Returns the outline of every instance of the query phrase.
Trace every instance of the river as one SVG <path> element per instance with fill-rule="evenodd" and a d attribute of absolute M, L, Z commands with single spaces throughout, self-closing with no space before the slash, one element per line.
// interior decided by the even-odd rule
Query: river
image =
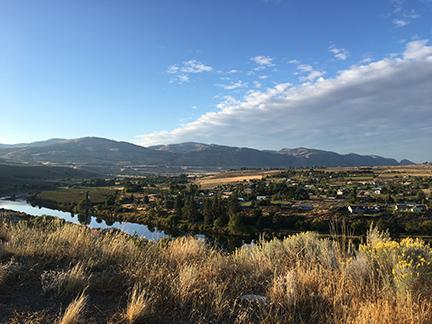
<path fill-rule="evenodd" d="M 41 216 L 45 215 L 57 217 L 76 224 L 86 225 L 91 228 L 107 229 L 112 228 L 118 229 L 131 235 L 137 235 L 145 238 L 149 240 L 157 241 L 163 238 L 183 236 L 186 233 L 167 233 L 154 227 L 149 228 L 147 225 L 128 222 L 108 222 L 95 216 L 85 217 L 67 212 L 38 206 L 33 206 L 25 200 L 15 200 L 1 199 L 0 197 L 0 208 L 21 212 L 34 216 Z M 255 241 L 252 239 L 244 239 L 233 237 L 214 235 L 194 234 L 195 238 L 202 239 L 224 250 L 231 251 L 245 244 L 249 244 Z"/>
<path fill-rule="evenodd" d="M 45 215 L 54 216 L 76 224 L 84 224 L 92 228 L 97 228 L 102 229 L 113 228 L 118 229 L 128 234 L 141 236 L 151 240 L 158 240 L 168 236 L 165 232 L 156 228 L 149 229 L 148 225 L 126 222 L 118 222 L 108 223 L 103 219 L 92 216 L 85 221 L 78 215 L 74 215 L 70 213 L 43 207 L 33 206 L 24 200 L 16 200 L 16 201 L 0 199 L 0 208 L 12 210 L 35 216 L 41 216 Z"/>

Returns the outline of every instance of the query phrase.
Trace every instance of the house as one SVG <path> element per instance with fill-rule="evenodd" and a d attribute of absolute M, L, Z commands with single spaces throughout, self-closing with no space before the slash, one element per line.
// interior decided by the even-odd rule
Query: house
<path fill-rule="evenodd" d="M 412 212 L 416 213 L 420 213 L 428 211 L 427 210 L 427 206 L 423 204 L 417 204 L 413 206 L 411 210 L 412 210 Z"/>
<path fill-rule="evenodd" d="M 417 213 L 426 212 L 427 210 L 427 209 L 426 205 L 420 204 L 396 204 L 394 208 L 395 211 L 400 212 Z"/>
<path fill-rule="evenodd" d="M 256 201 L 263 201 L 267 200 L 267 196 L 257 196 L 256 199 Z"/>
<path fill-rule="evenodd" d="M 349 205 L 347 208 L 350 213 L 353 214 L 374 214 L 378 213 L 382 211 L 382 207 L 378 206 L 372 206 L 354 205 Z"/>
<path fill-rule="evenodd" d="M 373 190 L 374 194 L 379 195 L 383 194 L 382 193 L 382 188 L 380 187 L 375 188 Z"/>
<path fill-rule="evenodd" d="M 344 194 L 344 190 L 342 189 L 338 189 L 336 193 L 338 197 L 339 196 L 343 196 Z"/>
<path fill-rule="evenodd" d="M 363 208 L 360 206 L 353 206 L 355 205 L 351 206 L 351 205 L 347 207 L 348 211 L 352 214 L 356 214 L 363 213 Z"/>

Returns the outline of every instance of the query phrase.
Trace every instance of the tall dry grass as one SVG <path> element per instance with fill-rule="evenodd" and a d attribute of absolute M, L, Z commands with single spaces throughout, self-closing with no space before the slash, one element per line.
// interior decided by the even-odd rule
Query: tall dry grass
<path fill-rule="evenodd" d="M 51 271 L 67 274 L 69 283 L 61 285 L 63 290 L 75 293 L 88 286 L 87 293 L 90 299 L 73 302 L 63 318 L 73 318 L 82 313 L 85 303 L 91 320 L 120 321 L 134 322 L 151 321 L 162 322 L 309 323 L 432 323 L 432 298 L 421 287 L 431 287 L 432 251 L 424 242 L 414 240 L 394 241 L 387 235 L 374 230 L 370 231 L 367 242 L 356 252 L 345 251 L 341 244 L 313 233 L 302 233 L 285 238 L 243 247 L 232 253 L 222 252 L 193 237 L 185 237 L 166 242 L 149 242 L 117 232 L 97 232 L 81 226 L 46 220 L 35 223 L 0 224 L 0 234 L 7 233 L 9 243 L 4 248 L 5 255 L 12 255 L 21 264 L 31 267 L 36 274 Z M 8 261 L 2 259 L 1 265 Z"/>
<path fill-rule="evenodd" d="M 151 315 L 151 297 L 149 297 L 143 289 L 136 285 L 132 289 L 126 309 L 124 313 L 124 318 L 130 323 L 135 323 L 143 321 Z"/>
<path fill-rule="evenodd" d="M 83 293 L 82 293 L 72 301 L 66 309 L 62 317 L 59 322 L 59 324 L 75 324 L 80 323 L 81 320 L 83 320 L 83 313 L 85 309 L 87 301 L 87 296 Z"/>

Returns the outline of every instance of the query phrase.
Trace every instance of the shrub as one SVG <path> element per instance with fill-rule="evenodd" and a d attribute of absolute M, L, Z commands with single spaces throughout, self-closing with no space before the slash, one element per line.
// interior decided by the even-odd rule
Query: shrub
<path fill-rule="evenodd" d="M 379 235 L 375 232 L 370 232 L 370 237 L 367 244 L 360 246 L 359 255 L 367 257 L 371 263 L 373 268 L 378 274 L 384 285 L 388 288 L 395 289 L 397 293 L 404 295 L 411 294 L 421 295 L 426 294 L 430 295 L 430 290 L 432 286 L 432 249 L 421 240 L 408 238 L 403 239 L 400 243 L 389 239 L 388 235 Z"/>
<path fill-rule="evenodd" d="M 67 271 L 46 271 L 41 274 L 41 284 L 43 293 L 55 292 L 60 295 L 61 294 L 65 295 L 72 294 L 84 289 L 88 285 L 89 277 L 82 263 L 78 263 Z"/>

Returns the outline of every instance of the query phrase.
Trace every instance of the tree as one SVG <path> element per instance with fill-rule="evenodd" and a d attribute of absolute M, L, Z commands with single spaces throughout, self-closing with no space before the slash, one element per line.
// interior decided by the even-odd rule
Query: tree
<path fill-rule="evenodd" d="M 185 201 L 182 211 L 183 216 L 192 222 L 195 222 L 199 220 L 199 215 L 198 210 L 196 205 L 195 200 L 193 196 L 188 196 Z"/>
<path fill-rule="evenodd" d="M 303 186 L 299 185 L 294 193 L 294 199 L 299 200 L 307 200 L 309 199 L 309 195 L 308 192 Z"/>
<path fill-rule="evenodd" d="M 225 206 L 223 202 L 220 198 L 219 196 L 215 195 L 212 202 L 213 219 L 215 220 L 219 220 L 218 223 L 219 225 L 224 226 L 228 223 L 228 219 Z"/>
<path fill-rule="evenodd" d="M 228 204 L 228 212 L 229 214 L 236 213 L 240 210 L 240 205 L 238 199 L 237 194 L 232 194 L 229 199 Z"/>
<path fill-rule="evenodd" d="M 243 227 L 243 222 L 241 217 L 238 212 L 234 212 L 230 211 L 229 213 L 229 217 L 228 228 L 230 231 L 230 232 L 237 233 L 242 231 Z"/>
<path fill-rule="evenodd" d="M 215 215 L 214 211 L 212 207 L 212 202 L 209 200 L 211 199 L 205 199 L 203 203 L 203 212 L 204 222 L 207 224 L 212 224 L 214 220 Z"/>
<path fill-rule="evenodd" d="M 256 224 L 255 225 L 258 231 L 260 231 L 262 230 L 264 226 L 263 221 L 262 212 L 260 208 L 255 208 L 253 213 L 256 220 Z"/>
<path fill-rule="evenodd" d="M 350 193 L 350 202 L 352 203 L 356 203 L 357 201 L 357 187 L 353 187 Z"/>
<path fill-rule="evenodd" d="M 426 195 L 423 190 L 419 190 L 416 196 L 417 202 L 425 204 L 426 203 L 427 203 Z"/>
<path fill-rule="evenodd" d="M 182 209 L 184 204 L 182 196 L 179 193 L 176 197 L 175 204 L 175 211 L 176 215 L 178 218 L 182 218 Z"/>

